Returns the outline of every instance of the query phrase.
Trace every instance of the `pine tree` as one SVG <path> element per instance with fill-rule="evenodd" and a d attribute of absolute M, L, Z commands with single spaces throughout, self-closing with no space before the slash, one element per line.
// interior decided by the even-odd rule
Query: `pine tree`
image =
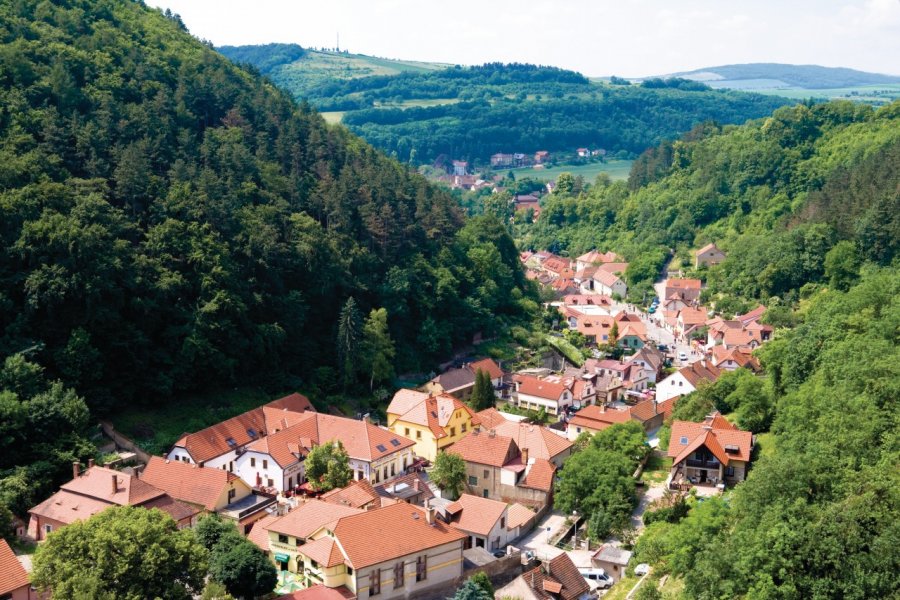
<path fill-rule="evenodd" d="M 337 348 L 338 366 L 341 371 L 344 388 L 353 381 L 355 374 L 361 335 L 361 326 L 359 313 L 355 299 L 351 296 L 346 301 L 339 316 L 337 338 Z"/>
<path fill-rule="evenodd" d="M 495 398 L 491 381 L 490 374 L 478 368 L 476 375 L 474 390 L 469 402 L 472 409 L 478 411 L 493 407 Z"/>

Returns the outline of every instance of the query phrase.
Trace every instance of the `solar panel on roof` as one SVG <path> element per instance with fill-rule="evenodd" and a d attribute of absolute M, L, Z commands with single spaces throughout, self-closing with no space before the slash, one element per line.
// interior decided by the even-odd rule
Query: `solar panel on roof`
<path fill-rule="evenodd" d="M 375 448 L 381 452 L 385 452 L 387 449 L 384 445 L 380 444 L 378 444 Z"/>
<path fill-rule="evenodd" d="M 247 432 L 250 437 L 256 437 L 257 435 L 256 429 L 250 428 L 248 430 L 247 428 Z"/>
<path fill-rule="evenodd" d="M 395 447 L 397 447 L 401 445 L 401 443 L 396 438 L 392 438 L 390 441 L 391 444 Z"/>

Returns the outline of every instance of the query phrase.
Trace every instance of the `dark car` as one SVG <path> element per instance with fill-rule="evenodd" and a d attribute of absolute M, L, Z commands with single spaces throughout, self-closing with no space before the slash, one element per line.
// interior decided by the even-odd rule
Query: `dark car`
<path fill-rule="evenodd" d="M 495 558 L 502 558 L 506 556 L 506 551 L 501 549 L 500 549 L 493 551 L 492 554 Z"/>

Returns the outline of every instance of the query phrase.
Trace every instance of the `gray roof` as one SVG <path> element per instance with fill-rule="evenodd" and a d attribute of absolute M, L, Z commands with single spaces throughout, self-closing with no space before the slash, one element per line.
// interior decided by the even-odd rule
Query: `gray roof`
<path fill-rule="evenodd" d="M 435 379 L 445 391 L 449 392 L 464 387 L 474 385 L 475 381 L 475 375 L 471 370 L 464 368 L 455 368 L 447 371 L 436 377 Z"/>
<path fill-rule="evenodd" d="M 607 562 L 624 566 L 628 564 L 632 555 L 632 552 L 619 547 L 605 545 L 594 555 L 593 560 Z"/>

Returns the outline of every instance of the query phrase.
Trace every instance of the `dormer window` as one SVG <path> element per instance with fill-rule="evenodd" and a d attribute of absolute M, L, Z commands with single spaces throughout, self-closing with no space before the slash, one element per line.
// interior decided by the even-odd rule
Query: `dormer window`
<path fill-rule="evenodd" d="M 688 444 L 688 438 L 685 436 L 681 436 L 679 442 L 681 445 L 685 445 Z"/>

